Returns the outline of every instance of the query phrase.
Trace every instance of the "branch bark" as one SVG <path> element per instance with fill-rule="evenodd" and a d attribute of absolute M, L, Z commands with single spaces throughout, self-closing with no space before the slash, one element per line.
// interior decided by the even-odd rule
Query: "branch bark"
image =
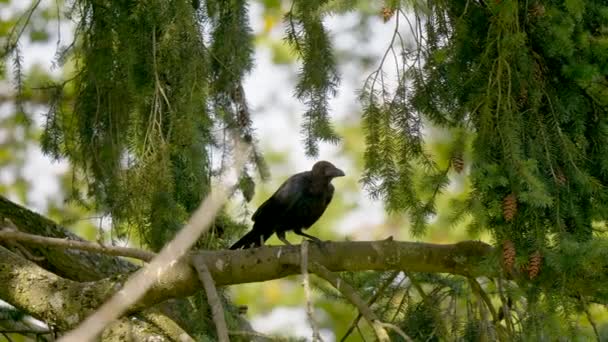
<path fill-rule="evenodd" d="M 33 245 L 49 247 L 56 247 L 62 249 L 73 249 L 83 251 L 94 252 L 105 255 L 114 256 L 120 256 L 129 257 L 145 261 L 151 260 L 156 255 L 154 253 L 135 248 L 125 247 L 105 246 L 85 241 L 48 237 L 4 229 L 0 226 L 0 241 L 16 241 Z"/>
<path fill-rule="evenodd" d="M 34 316 L 63 331 L 78 324 L 86 314 L 97 308 L 113 292 L 100 293 L 98 288 L 94 286 L 95 282 L 81 283 L 62 278 L 11 252 L 0 245 L 0 298 L 12 304 L 17 308 Z M 172 329 L 165 328 L 166 324 L 160 324 L 156 326 L 142 320 L 133 320 L 129 318 L 123 318 L 114 322 L 103 334 L 102 340 L 113 340 L 128 333 L 130 338 L 126 340 L 146 340 L 155 336 L 159 337 L 164 336 L 177 341 L 183 337 L 184 331 L 173 323 Z M 146 317 L 148 310 L 142 314 Z M 158 313 L 156 317 L 165 316 Z"/>
<path fill-rule="evenodd" d="M 124 259 L 109 255 L 85 250 L 58 248 L 50 248 L 46 244 L 25 245 L 19 246 L 26 249 L 27 253 L 36 256 L 34 262 L 43 269 L 68 280 L 83 282 L 95 281 L 122 274 L 127 274 L 136 271 L 139 267 Z M 197 322 L 189 317 L 185 317 L 178 308 L 181 299 L 161 303 L 158 307 L 162 314 L 157 312 L 152 308 L 146 310 L 140 314 L 145 318 L 154 317 L 158 319 L 145 321 L 122 318 L 114 324 L 101 336 L 112 341 L 114 336 L 124 336 L 125 331 L 141 340 L 162 336 L 177 336 L 176 332 L 183 327 L 190 331 Z M 60 239 L 69 244 L 73 242 L 77 245 L 90 243 L 50 220 L 26 208 L 12 202 L 0 195 L 0 222 L 5 218 L 9 219 L 20 232 L 39 236 L 42 240 L 47 237 Z M 33 314 L 29 309 L 23 311 Z M 180 324 L 178 326 L 172 320 Z"/>
<path fill-rule="evenodd" d="M 219 342 L 229 342 L 229 335 L 224 315 L 224 311 L 214 282 L 205 263 L 202 263 L 193 265 L 197 270 L 200 280 L 204 287 L 209 304 L 211 307 L 214 324 L 216 325 L 217 335 Z"/>
<path fill-rule="evenodd" d="M 126 260 L 103 254 L 72 249 L 66 250 L 36 246 L 26 246 L 30 253 L 38 257 L 43 257 L 43 260 L 35 262 L 40 266 L 64 278 L 79 281 L 90 281 L 102 279 L 116 274 L 135 271 L 139 268 Z M 0 195 L 0 218 L 9 218 L 21 232 L 43 236 L 80 241 L 86 241 L 45 217 L 12 202 Z"/>

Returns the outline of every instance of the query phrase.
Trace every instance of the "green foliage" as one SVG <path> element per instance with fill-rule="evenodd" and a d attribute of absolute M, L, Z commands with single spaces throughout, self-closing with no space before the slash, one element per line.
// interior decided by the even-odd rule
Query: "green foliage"
<path fill-rule="evenodd" d="M 447 182 L 423 141 L 425 127 L 437 125 L 454 131 L 454 155 L 460 146 L 458 135 L 463 133 L 472 138 L 471 180 L 473 187 L 466 210 L 460 210 L 461 215 L 472 214 L 471 226 L 492 230 L 497 240 L 510 239 L 527 248 L 547 246 L 546 235 L 573 236 L 583 242 L 592 238 L 591 221 L 603 221 L 608 217 L 606 153 L 608 138 L 606 126 L 608 78 L 606 41 L 607 7 L 603 1 L 573 1 L 564 2 L 522 2 L 506 1 L 484 4 L 459 1 L 429 3 L 428 12 L 416 10 L 419 25 L 422 16 L 428 21 L 414 51 L 404 50 L 404 60 L 395 59 L 400 66 L 398 85 L 390 94 L 379 69 L 366 83 L 361 96 L 367 133 L 366 172 L 363 181 L 373 194 L 386 200 L 389 209 L 410 211 L 414 224 L 414 232 L 423 232 L 427 219 L 436 213 L 425 192 L 443 190 Z M 517 206 L 513 221 L 504 218 L 503 200 L 512 193 L 516 196 Z M 416 168 L 426 169 L 422 177 L 416 177 Z"/>
<path fill-rule="evenodd" d="M 315 0 L 313 1 L 294 1 L 291 10 L 285 15 L 285 21 L 287 34 L 286 39 L 302 60 L 302 65 L 298 77 L 298 83 L 296 89 L 296 97 L 307 105 L 307 110 L 303 115 L 304 122 L 301 130 L 305 136 L 305 151 L 308 156 L 318 156 L 318 141 L 325 141 L 336 143 L 340 140 L 329 120 L 328 102 L 330 97 L 335 95 L 339 81 L 337 69 L 330 40 L 322 21 L 322 6 L 328 1 L 324 0 Z"/>
<path fill-rule="evenodd" d="M 355 286 L 382 320 L 398 326 L 416 340 L 554 340 L 561 336 L 591 335 L 591 328 L 574 324 L 594 302 L 608 302 L 607 278 L 598 268 L 608 256 L 605 237 L 594 236 L 594 225 L 608 217 L 608 84 L 608 6 L 602 1 L 464 1 L 405 2 L 390 0 L 376 6 L 392 12 L 389 22 L 397 25 L 386 54 L 360 90 L 365 141 L 363 182 L 373 197 L 385 200 L 388 211 L 409 213 L 413 235 L 424 235 L 430 222 L 439 227 L 466 223 L 469 233 L 491 232 L 496 241 L 514 240 L 517 254 L 513 279 L 481 281 L 482 294 L 471 288 L 464 279 L 440 275 L 359 273 L 342 275 Z M 56 64 L 76 69 L 67 81 L 56 82 L 44 74 L 24 74 L 19 39 L 46 40 L 49 36 L 45 27 L 28 23 L 38 3 L 18 17 L 0 22 L 2 79 L 13 71 L 15 115 L 0 120 L 0 128 L 9 133 L 0 146 L 0 166 L 23 167 L 26 140 L 34 135 L 25 103 L 50 102 L 41 143 L 46 153 L 71 162 L 72 199 L 110 216 L 117 231 L 158 250 L 175 234 L 208 192 L 231 152 L 235 138 L 254 144 L 252 157 L 238 180 L 238 189 L 247 202 L 254 198 L 254 170 L 264 179 L 268 174 L 257 144 L 242 84 L 253 65 L 254 40 L 245 0 L 176 1 L 101 1 L 81 0 L 74 2 L 69 15 L 79 21 L 74 44 L 60 49 Z M 381 9 L 362 1 L 296 0 L 284 17 L 287 46 L 282 45 L 282 62 L 292 61 L 288 46 L 300 60 L 295 96 L 306 105 L 302 129 L 307 155 L 317 155 L 319 141 L 338 142 L 338 135 L 331 125 L 328 104 L 337 91 L 340 78 L 331 37 L 323 21 L 326 15 L 358 9 L 364 18 Z M 229 238 L 247 229 L 223 211 L 196 247 L 211 249 L 224 248 Z M 201 324 L 193 334 L 200 340 L 215 340 L 205 296 L 201 294 L 191 297 L 191 307 L 182 308 Z M 337 330 L 346 330 L 348 322 L 338 322 L 335 302 L 344 300 L 338 292 L 324 284 L 315 284 L 327 300 L 322 303 Z M 459 198 L 440 197 L 458 173 L 472 189 Z M 543 257 L 541 273 L 533 280 L 526 278 L 530 252 L 538 250 Z M 13 185 L 0 188 L 25 198 L 30 187 L 24 179 L 16 178 Z M 403 42 L 402 28 L 411 25 L 417 29 L 415 49 Z M 231 330 L 239 328 L 237 311 L 223 297 Z M 265 0 L 266 12 L 278 17 L 284 5 L 281 1 Z M 513 219 L 505 218 L 505 197 L 515 195 Z M 384 67 L 393 59 L 397 78 L 388 81 Z M 440 142 L 428 140 L 438 129 L 448 137 Z M 492 318 L 492 307 L 507 316 L 503 321 Z M 414 21 L 406 24 L 405 9 L 414 11 Z M 70 220 L 82 214 L 65 211 L 59 213 Z M 284 297 L 285 290 L 274 286 L 273 297 Z M 451 212 L 438 212 L 443 199 Z M 55 18 L 53 11 L 43 10 L 43 18 Z M 215 153 L 221 154 L 221 166 L 213 164 Z M 87 184 L 88 194 L 80 193 L 80 184 Z M 31 90 L 36 86 L 46 88 L 45 94 Z M 369 328 L 362 328 L 362 335 L 371 336 Z M 488 304 L 482 296 L 484 290 L 492 303 Z M 300 305 L 298 295 L 290 299 Z"/>
<path fill-rule="evenodd" d="M 240 84 L 243 77 L 252 67 L 252 43 L 245 1 L 206 2 L 206 11 L 193 9 L 190 3 L 185 1 L 125 2 L 108 6 L 94 2 L 84 1 L 72 9 L 71 15 L 82 18 L 76 34 L 80 38 L 72 49 L 63 51 L 59 61 L 71 57 L 79 67 L 73 81 L 77 96 L 73 110 L 60 105 L 66 84 L 57 84 L 41 143 L 45 152 L 57 158 L 68 158 L 75 169 L 74 175 L 85 180 L 99 210 L 110 214 L 119 234 L 135 231 L 141 240 L 157 251 L 173 236 L 208 192 L 214 172 L 211 159 L 212 150 L 219 146 L 225 155 L 230 153 L 230 144 L 219 143 L 214 132 L 216 128 L 252 143 L 253 135 L 245 98 Z M 249 168 L 257 168 L 266 175 L 262 157 L 256 151 L 243 177 L 250 180 Z M 252 190 L 251 182 L 240 182 L 248 198 Z M 211 34 L 210 48 L 206 46 L 203 34 L 209 30 Z"/>

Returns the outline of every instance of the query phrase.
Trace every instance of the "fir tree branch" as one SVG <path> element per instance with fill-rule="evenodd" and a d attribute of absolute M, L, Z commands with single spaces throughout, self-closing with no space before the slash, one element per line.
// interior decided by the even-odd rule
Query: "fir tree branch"
<path fill-rule="evenodd" d="M 0 275 L 0 298 L 14 306 L 18 309 L 46 322 L 52 322 L 57 331 L 64 331 L 76 325 L 82 317 L 96 308 L 111 292 L 96 292 L 96 282 L 80 282 L 68 280 L 60 277 L 19 256 L 0 246 L 0 269 L 4 270 Z M 184 332 L 176 324 L 172 323 L 172 328 L 167 330 L 166 319 L 162 325 L 158 320 L 152 324 L 142 320 L 133 320 L 128 317 L 123 317 L 111 324 L 101 337 L 101 341 L 113 341 L 122 334 L 133 334 L 133 340 L 143 341 L 159 335 L 179 341 Z M 174 335 L 169 334 L 166 330 L 179 331 L 179 333 Z M 150 311 L 147 309 L 142 314 L 145 318 Z M 162 330 L 166 334 L 160 334 L 158 329 Z M 156 317 L 161 320 L 161 314 Z"/>
<path fill-rule="evenodd" d="M 476 279 L 468 276 L 468 281 L 474 293 L 484 302 L 491 314 L 494 324 L 498 324 L 498 316 L 496 311 L 491 301 L 491 300 L 487 294 Z"/>
<path fill-rule="evenodd" d="M 29 10 L 20 17 L 17 22 L 13 27 L 7 37 L 6 44 L 4 51 L 0 55 L 0 60 L 3 59 L 16 48 L 20 39 L 28 25 L 31 19 L 33 14 L 41 3 L 41 0 L 36 0 L 32 5 Z M 13 40 L 13 36 L 16 32 L 18 28 L 19 28 L 19 32 Z M 24 20 L 20 28 L 19 27 L 21 25 L 18 24 Z"/>
<path fill-rule="evenodd" d="M 390 285 L 400 272 L 401 271 L 394 271 L 389 278 L 384 281 L 384 282 L 376 292 L 373 297 L 368 300 L 367 305 L 371 307 L 371 306 L 384 292 L 389 285 Z M 362 314 L 359 312 L 357 316 L 353 321 L 342 338 L 341 337 L 340 342 L 344 342 L 348 336 L 352 333 L 362 317 Z"/>
<path fill-rule="evenodd" d="M 389 340 L 388 334 L 381 324 L 382 323 L 371 309 L 362 299 L 357 293 L 355 289 L 342 279 L 328 270 L 320 264 L 314 262 L 309 264 L 309 269 L 320 277 L 324 279 L 334 286 L 338 291 L 354 305 L 356 306 L 359 311 L 367 321 L 373 329 L 377 339 L 382 342 L 388 342 Z"/>

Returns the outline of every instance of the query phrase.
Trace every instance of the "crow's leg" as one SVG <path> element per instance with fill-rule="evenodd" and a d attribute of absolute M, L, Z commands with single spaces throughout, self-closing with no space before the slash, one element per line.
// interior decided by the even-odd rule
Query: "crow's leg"
<path fill-rule="evenodd" d="M 285 231 L 277 231 L 276 234 L 280 241 L 281 241 L 285 244 L 291 246 L 292 244 L 286 239 L 285 235 Z"/>
<path fill-rule="evenodd" d="M 323 241 L 318 238 L 311 235 L 304 233 L 301 229 L 297 229 L 293 231 L 295 232 L 294 233 L 301 236 L 306 237 L 316 243 L 323 243 L 321 242 Z"/>
<path fill-rule="evenodd" d="M 304 233 L 301 229 L 296 229 L 298 230 L 294 230 L 294 233 L 301 236 L 308 238 L 311 242 L 318 246 L 320 250 L 324 253 L 327 253 L 327 249 L 325 245 L 324 246 L 323 241 L 318 238 L 308 234 Z"/>

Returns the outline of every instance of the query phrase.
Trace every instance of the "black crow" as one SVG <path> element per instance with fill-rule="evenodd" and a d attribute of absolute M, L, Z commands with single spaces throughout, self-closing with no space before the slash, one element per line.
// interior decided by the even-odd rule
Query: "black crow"
<path fill-rule="evenodd" d="M 299 173 L 288 178 L 270 198 L 262 204 L 252 216 L 254 223 L 252 230 L 229 248 L 231 249 L 248 248 L 252 246 L 259 247 L 275 232 L 278 238 L 286 244 L 290 244 L 285 238 L 285 233 L 290 230 L 299 235 L 307 237 L 318 242 L 318 238 L 301 232 L 315 223 L 322 215 L 333 197 L 335 187 L 331 184 L 332 178 L 344 176 L 344 172 L 327 161 L 320 161 L 314 164 L 312 170 Z"/>

